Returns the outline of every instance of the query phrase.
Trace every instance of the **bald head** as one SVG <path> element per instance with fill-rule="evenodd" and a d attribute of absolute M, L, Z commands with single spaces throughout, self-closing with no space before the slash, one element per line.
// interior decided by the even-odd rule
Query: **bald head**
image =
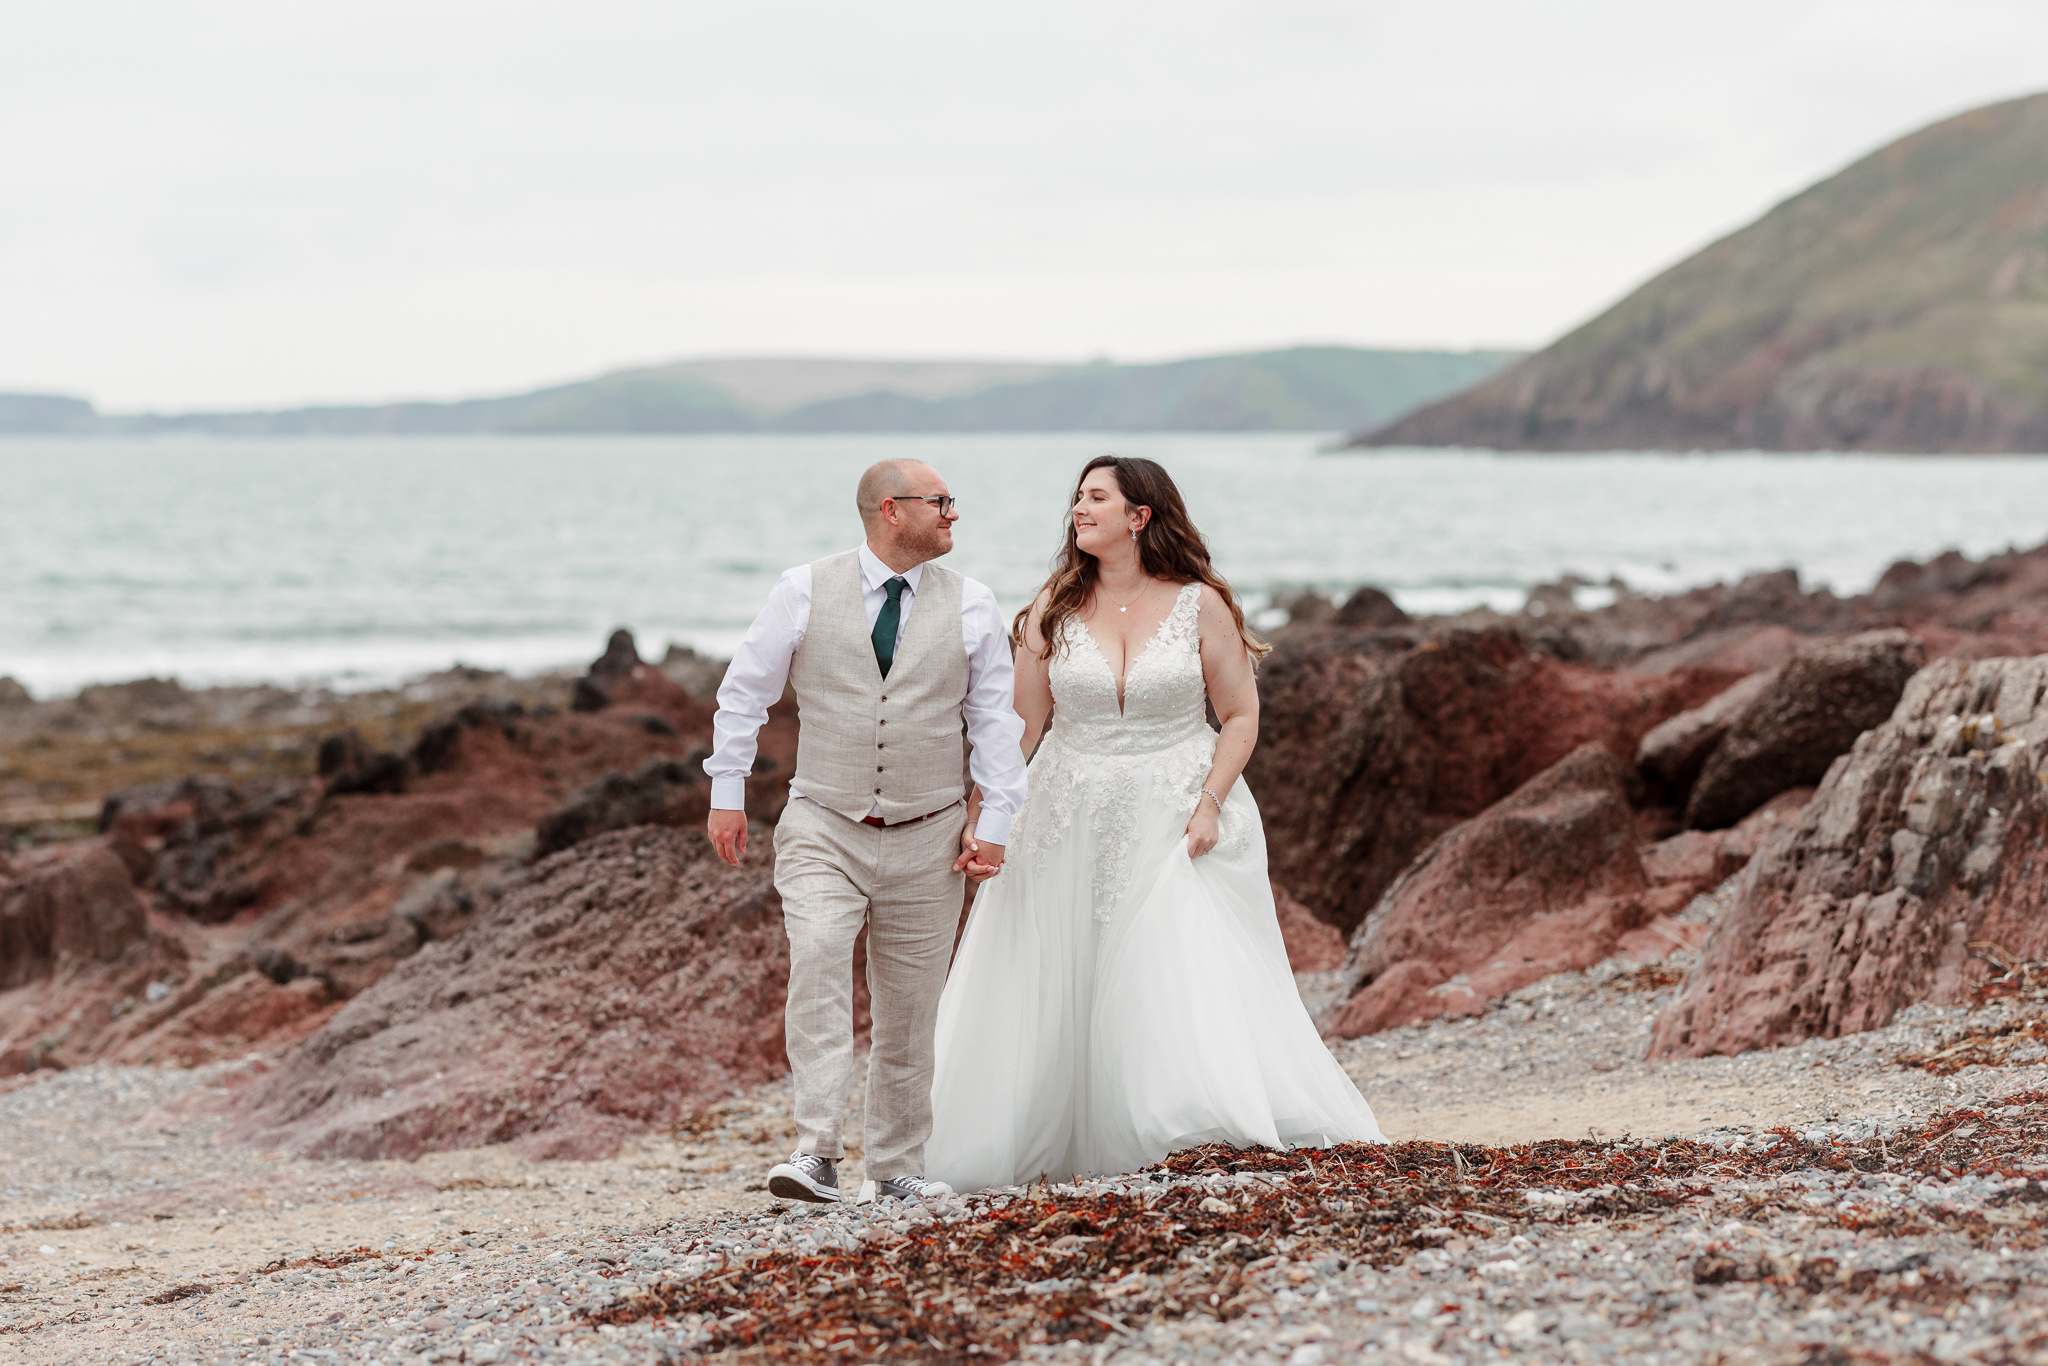
<path fill-rule="evenodd" d="M 892 459 L 875 463 L 859 480 L 856 497 L 869 549 L 899 573 L 910 567 L 945 554 L 952 550 L 952 524 L 960 515 L 951 502 L 943 476 L 925 462 L 909 459 Z"/>
<path fill-rule="evenodd" d="M 917 491 L 913 486 L 919 482 L 921 476 L 937 474 L 928 464 L 911 459 L 896 458 L 877 462 L 866 470 L 858 483 L 856 496 L 858 511 L 865 526 L 872 526 L 880 514 L 882 501 L 886 498 L 897 497 Z"/>

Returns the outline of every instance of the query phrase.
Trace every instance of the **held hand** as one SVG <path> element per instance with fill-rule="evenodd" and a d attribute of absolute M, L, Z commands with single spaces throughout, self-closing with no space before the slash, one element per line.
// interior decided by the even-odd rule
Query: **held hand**
<path fill-rule="evenodd" d="M 730 865 L 738 866 L 747 844 L 747 821 L 744 811 L 714 808 L 709 814 L 707 832 L 713 847 L 723 861 Z"/>
<path fill-rule="evenodd" d="M 973 823 L 971 821 L 963 830 L 960 837 L 961 850 L 953 866 L 953 871 L 958 872 L 968 871 L 978 860 L 979 846 L 975 839 Z M 970 877 L 977 881 L 982 880 L 970 873 Z"/>
<path fill-rule="evenodd" d="M 1216 846 L 1219 836 L 1218 814 L 1213 804 L 1203 796 L 1196 811 L 1187 824 L 1186 831 L 1189 858 L 1198 858 L 1209 852 Z"/>
<path fill-rule="evenodd" d="M 999 872 L 1005 856 L 1004 846 L 977 839 L 970 828 L 962 833 L 962 851 L 954 866 L 955 871 L 964 872 L 972 882 L 980 883 L 994 876 Z"/>

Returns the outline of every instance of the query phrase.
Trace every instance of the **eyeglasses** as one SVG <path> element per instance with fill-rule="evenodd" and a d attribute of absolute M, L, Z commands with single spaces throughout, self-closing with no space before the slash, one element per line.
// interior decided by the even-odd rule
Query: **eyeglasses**
<path fill-rule="evenodd" d="M 950 494 L 938 495 L 922 495 L 900 494 L 889 496 L 897 501 L 922 501 L 935 506 L 942 517 L 952 515 L 957 507 L 957 499 Z"/>

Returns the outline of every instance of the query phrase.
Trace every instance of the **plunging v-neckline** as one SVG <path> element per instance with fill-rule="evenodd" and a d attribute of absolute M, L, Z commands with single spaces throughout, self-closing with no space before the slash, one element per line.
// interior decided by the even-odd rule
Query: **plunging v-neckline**
<path fill-rule="evenodd" d="M 1137 663 L 1149 654 L 1152 648 L 1180 608 L 1180 597 L 1186 590 L 1186 585 L 1176 592 L 1173 603 L 1139 653 L 1127 660 L 1123 674 L 1119 677 L 1110 665 L 1106 653 L 1086 622 L 1074 618 L 1105 668 L 1110 672 L 1114 682 L 1119 716 L 1124 716 L 1128 680 Z"/>

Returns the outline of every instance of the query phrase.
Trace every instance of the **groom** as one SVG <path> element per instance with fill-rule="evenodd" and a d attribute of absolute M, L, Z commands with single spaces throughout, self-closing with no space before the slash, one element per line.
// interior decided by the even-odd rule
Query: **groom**
<path fill-rule="evenodd" d="M 873 1027 L 865 1110 L 865 1168 L 879 1198 L 935 1198 L 951 1188 L 923 1180 L 923 1147 L 930 1133 L 935 1020 L 964 894 L 963 876 L 994 876 L 1026 788 L 1008 635 L 990 589 L 930 562 L 950 551 L 957 507 L 938 471 L 918 461 L 889 460 L 867 469 L 856 490 L 865 544 L 783 573 L 734 656 L 718 692 L 708 831 L 720 858 L 737 865 L 748 841 L 743 792 L 768 708 L 792 684 L 799 704 L 799 747 L 789 800 L 775 831 L 776 874 L 791 951 L 785 1042 L 792 1067 L 798 1151 L 769 1172 L 769 1192 L 780 1198 L 830 1202 L 841 1199 L 837 1165 L 852 1068 L 851 960 L 856 936 L 865 925 Z M 964 830 L 967 769 L 983 794 L 976 832 Z"/>

